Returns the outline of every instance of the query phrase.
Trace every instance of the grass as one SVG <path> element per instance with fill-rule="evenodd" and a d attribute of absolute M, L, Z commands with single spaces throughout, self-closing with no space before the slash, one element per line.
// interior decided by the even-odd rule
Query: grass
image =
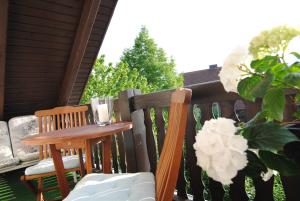
<path fill-rule="evenodd" d="M 36 200 L 36 199 L 35 195 L 20 182 L 20 178 L 24 173 L 24 169 L 23 169 L 1 174 L 0 177 L 0 200 L 3 201 L 32 201 Z M 46 199 L 51 199 L 49 200 L 57 199 L 61 196 L 59 190 L 55 189 L 47 192 L 44 195 Z M 56 176 L 51 176 L 53 177 L 48 177 L 44 179 L 44 185 L 45 187 L 57 185 Z M 72 181 L 73 180 L 73 176 L 72 172 L 67 174 L 68 181 Z"/>

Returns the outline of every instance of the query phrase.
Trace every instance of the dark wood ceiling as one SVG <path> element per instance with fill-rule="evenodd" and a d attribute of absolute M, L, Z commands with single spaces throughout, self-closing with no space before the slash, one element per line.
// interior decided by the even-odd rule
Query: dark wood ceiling
<path fill-rule="evenodd" d="M 4 103 L 2 107 L 4 111 L 2 115 L 5 120 L 15 116 L 32 114 L 37 110 L 55 107 L 56 105 L 78 104 L 101 45 L 115 8 L 117 0 L 3 0 L 8 2 L 6 42 L 6 53 L 4 69 L 4 92 L 0 92 L 0 96 L 4 94 Z M 0 102 L 0 114 L 1 112 L 1 100 Z"/>

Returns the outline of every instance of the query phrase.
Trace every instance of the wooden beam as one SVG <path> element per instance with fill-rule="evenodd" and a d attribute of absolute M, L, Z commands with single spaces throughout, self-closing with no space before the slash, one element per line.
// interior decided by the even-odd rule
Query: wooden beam
<path fill-rule="evenodd" d="M 74 42 L 69 59 L 65 72 L 65 74 L 62 82 L 61 89 L 58 99 L 58 105 L 64 105 L 68 104 L 68 101 L 71 95 L 72 89 L 77 77 L 81 62 L 83 58 L 95 20 L 100 6 L 101 0 L 85 0 L 82 11 L 80 20 Z"/>
<path fill-rule="evenodd" d="M 6 49 L 6 40 L 7 30 L 8 10 L 8 0 L 0 0 L 0 120 L 3 120 L 4 114 L 4 100 L 5 80 L 5 71 Z"/>

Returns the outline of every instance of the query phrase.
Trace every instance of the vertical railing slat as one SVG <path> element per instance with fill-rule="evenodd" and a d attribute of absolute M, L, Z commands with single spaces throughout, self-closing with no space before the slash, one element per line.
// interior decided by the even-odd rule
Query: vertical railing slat
<path fill-rule="evenodd" d="M 203 195 L 204 187 L 202 182 L 201 181 L 201 169 L 197 164 L 197 160 L 193 146 L 195 142 L 196 130 L 196 123 L 193 112 L 193 105 L 190 105 L 188 118 L 187 123 L 186 134 L 185 138 L 186 142 L 186 167 L 188 171 L 190 179 L 190 184 L 193 197 L 193 201 L 204 201 Z"/>
<path fill-rule="evenodd" d="M 146 108 L 148 109 L 144 109 L 145 122 L 146 132 L 146 137 L 148 154 L 150 165 L 150 171 L 154 174 L 156 173 L 157 159 L 157 153 L 156 148 L 155 141 L 152 128 L 152 122 L 151 118 L 150 109 Z"/>

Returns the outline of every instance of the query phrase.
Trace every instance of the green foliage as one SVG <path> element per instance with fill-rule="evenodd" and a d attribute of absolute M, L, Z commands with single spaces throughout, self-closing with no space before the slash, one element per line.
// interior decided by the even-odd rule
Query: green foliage
<path fill-rule="evenodd" d="M 143 27 L 135 40 L 133 47 L 125 50 L 121 58 L 121 62 L 128 64 L 129 68 L 132 70 L 136 69 L 140 74 L 146 78 L 149 84 L 153 90 L 166 89 L 182 86 L 183 82 L 183 78 L 181 75 L 177 75 L 175 71 L 175 63 L 173 58 L 169 59 L 162 48 L 159 48 L 152 38 L 150 38 L 148 31 L 145 27 Z"/>
<path fill-rule="evenodd" d="M 260 150 L 259 153 L 259 155 L 263 162 L 270 168 L 274 170 L 276 170 L 283 176 L 290 176 L 300 174 L 300 167 L 294 160 L 290 159 L 287 158 L 282 155 L 276 154 L 268 151 Z"/>
<path fill-rule="evenodd" d="M 293 141 L 297 141 L 298 140 L 296 136 L 287 129 L 275 123 L 271 122 L 268 122 L 264 123 L 256 124 L 247 127 L 242 130 L 242 135 L 248 140 L 248 144 L 249 148 L 254 149 L 266 150 L 271 151 L 278 151 L 283 150 L 283 146 L 288 143 Z"/>
<path fill-rule="evenodd" d="M 80 103 L 88 103 L 91 97 L 96 96 L 111 96 L 116 97 L 120 91 L 130 88 L 135 88 L 139 89 L 144 93 L 151 92 L 163 89 L 168 89 L 177 87 L 183 85 L 183 79 L 182 75 L 177 75 L 175 71 L 175 63 L 173 59 L 168 59 L 163 49 L 157 47 L 153 39 L 149 35 L 147 30 L 144 26 L 136 39 L 133 47 L 125 50 L 120 62 L 116 66 L 112 66 L 112 64 L 106 65 L 105 64 L 103 55 L 97 59 L 87 84 Z"/>
<path fill-rule="evenodd" d="M 96 62 L 92 71 L 87 84 L 82 98 L 80 103 L 88 103 L 91 97 L 96 96 L 111 96 L 116 97 L 120 91 L 130 88 L 135 88 L 139 89 L 143 92 L 148 92 L 152 90 L 148 85 L 146 78 L 140 75 L 137 69 L 129 69 L 127 65 L 121 62 L 115 67 L 110 64 L 107 67 L 104 63 L 104 56 L 101 56 Z"/>
<path fill-rule="evenodd" d="M 300 30 L 291 27 L 285 26 L 279 26 L 269 30 L 268 30 L 261 32 L 258 36 L 254 37 L 250 43 L 249 51 L 254 56 L 252 57 L 260 59 L 268 55 L 276 55 L 279 53 L 283 53 L 287 46 L 287 45 L 291 39 L 298 35 L 300 35 Z"/>

